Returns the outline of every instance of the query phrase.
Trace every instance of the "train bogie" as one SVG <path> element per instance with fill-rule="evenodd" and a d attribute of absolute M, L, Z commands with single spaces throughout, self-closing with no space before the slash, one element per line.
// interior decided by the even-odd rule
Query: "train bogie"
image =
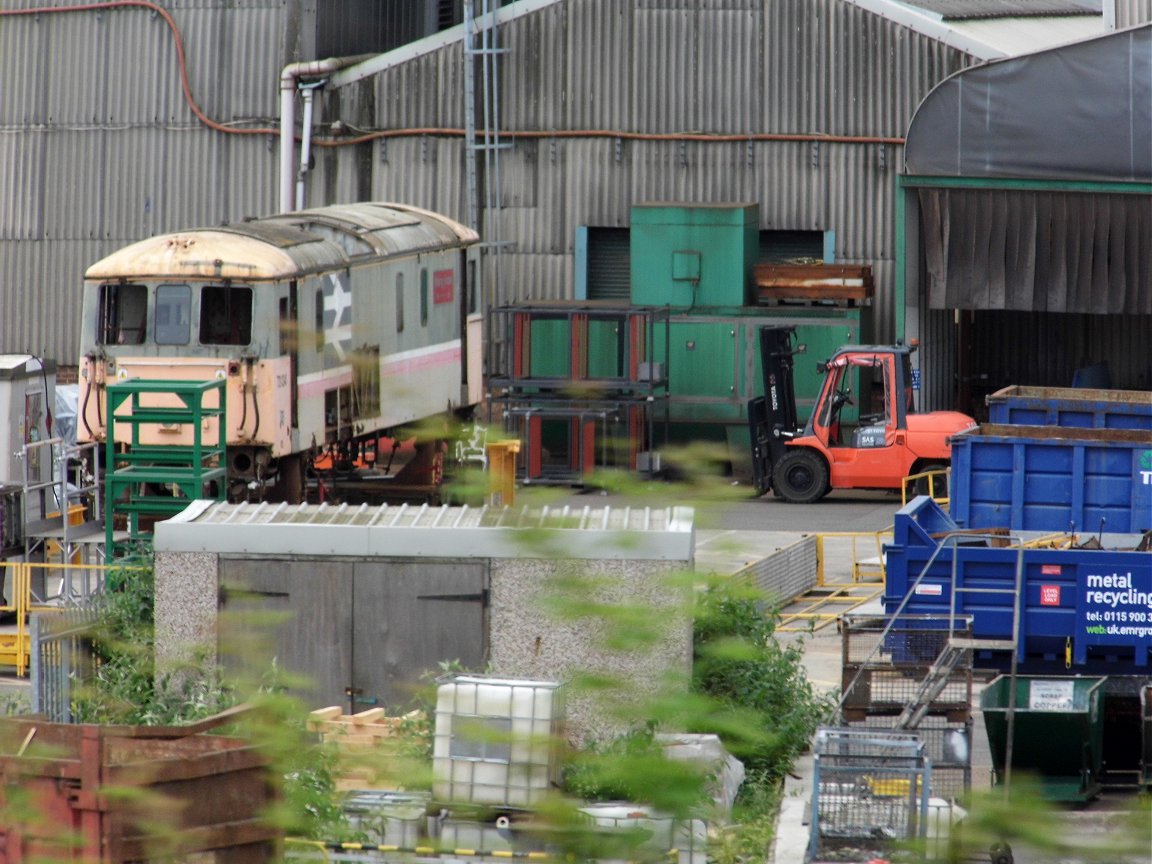
<path fill-rule="evenodd" d="M 261 481 L 285 464 L 297 472 L 299 455 L 331 445 L 371 439 L 383 432 L 477 404 L 481 394 L 481 325 L 469 251 L 478 239 L 474 231 L 442 216 L 402 205 L 367 203 L 327 207 L 244 222 L 239 225 L 161 235 L 123 248 L 88 268 L 83 303 L 78 438 L 103 441 L 107 428 L 105 387 L 120 380 L 227 380 L 226 411 L 229 475 L 239 482 Z M 191 444 L 193 430 L 159 426 L 136 428 L 138 446 Z"/>

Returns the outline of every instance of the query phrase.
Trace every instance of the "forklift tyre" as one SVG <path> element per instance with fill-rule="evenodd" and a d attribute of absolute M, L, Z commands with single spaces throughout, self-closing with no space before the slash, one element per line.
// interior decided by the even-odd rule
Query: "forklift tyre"
<path fill-rule="evenodd" d="M 932 489 L 928 477 L 922 477 L 915 482 L 914 495 L 929 495 L 931 491 L 935 491 L 938 496 L 948 497 L 949 492 L 945 478 L 939 478 Z M 941 462 L 926 464 L 916 473 L 940 472 L 947 471 L 949 464 Z"/>
<path fill-rule="evenodd" d="M 789 503 L 810 504 L 825 496 L 829 490 L 829 476 L 828 467 L 820 455 L 810 450 L 798 449 L 784 455 L 773 469 L 773 487 L 776 495 Z"/>
<path fill-rule="evenodd" d="M 1010 846 L 1005 843 L 996 843 L 991 846 L 989 853 L 991 864 L 1014 864 L 1014 857 Z"/>

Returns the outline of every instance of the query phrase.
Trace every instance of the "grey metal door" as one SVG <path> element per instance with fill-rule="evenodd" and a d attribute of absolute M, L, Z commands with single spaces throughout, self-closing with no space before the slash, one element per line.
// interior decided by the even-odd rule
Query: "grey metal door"
<path fill-rule="evenodd" d="M 486 661 L 488 570 L 486 562 L 406 560 L 367 561 L 224 559 L 221 563 L 221 579 L 224 589 L 220 621 L 220 651 L 227 668 L 261 675 L 273 663 L 288 676 L 287 683 L 312 708 L 339 704 L 347 713 L 384 706 L 391 715 L 406 710 L 425 673 L 437 670 L 439 662 L 457 660 L 467 668 L 480 669 Z"/>

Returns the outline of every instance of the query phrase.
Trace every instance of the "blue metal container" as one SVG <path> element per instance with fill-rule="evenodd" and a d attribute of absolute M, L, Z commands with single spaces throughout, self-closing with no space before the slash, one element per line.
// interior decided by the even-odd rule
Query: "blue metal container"
<path fill-rule="evenodd" d="M 988 422 L 992 424 L 1040 425 L 1086 428 L 1133 429 L 1152 430 L 1152 392 L 1140 391 L 1013 386 L 1002 389 L 987 397 Z"/>
<path fill-rule="evenodd" d="M 1152 529 L 1152 430 L 1074 429 L 1037 426 L 986 425 L 952 438 L 951 515 L 960 528 L 1005 528 L 1014 530 L 1139 533 Z"/>
<path fill-rule="evenodd" d="M 1043 548 L 1013 548 L 1006 537 L 996 546 L 966 533 L 930 499 L 919 496 L 895 515 L 893 544 L 886 548 L 885 610 L 888 614 L 942 616 L 951 614 L 971 616 L 974 639 L 1011 640 L 1015 615 L 1017 562 L 1023 567 L 1019 607 L 1018 660 L 1043 668 L 1086 667 L 1109 669 L 1148 666 L 1152 645 L 1152 555 L 1145 551 Z M 988 666 L 993 653 L 977 656 L 977 662 Z"/>

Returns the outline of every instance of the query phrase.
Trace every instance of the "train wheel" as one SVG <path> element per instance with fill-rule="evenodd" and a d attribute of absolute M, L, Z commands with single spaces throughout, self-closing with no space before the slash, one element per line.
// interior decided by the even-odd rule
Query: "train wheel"
<path fill-rule="evenodd" d="M 784 455 L 774 467 L 772 481 L 776 494 L 787 502 L 806 504 L 815 502 L 826 494 L 829 483 L 828 468 L 821 456 L 807 449 L 796 449 Z"/>

